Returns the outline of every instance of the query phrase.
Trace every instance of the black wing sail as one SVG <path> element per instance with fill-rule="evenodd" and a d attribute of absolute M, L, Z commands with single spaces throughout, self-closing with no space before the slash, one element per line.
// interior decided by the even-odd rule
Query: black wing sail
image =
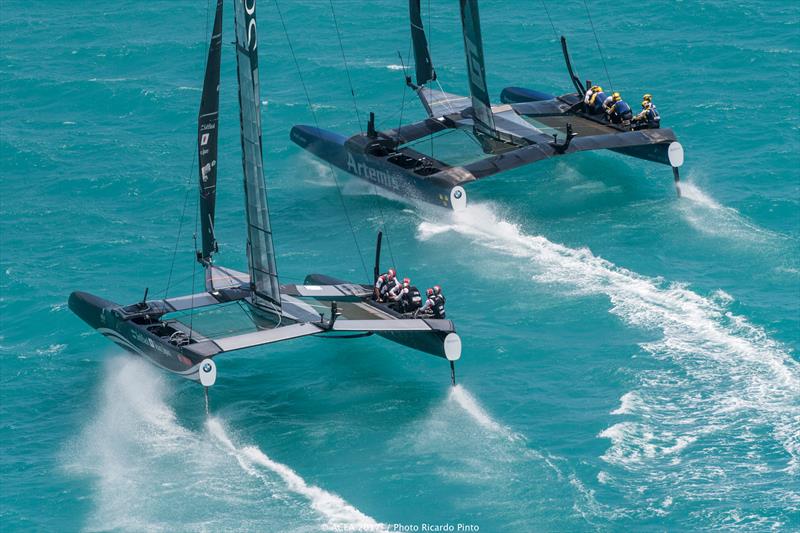
<path fill-rule="evenodd" d="M 210 41 L 202 95 L 198 119 L 198 147 L 200 206 L 202 237 L 202 254 L 201 261 L 205 264 L 209 264 L 212 253 L 216 251 L 216 242 L 214 232 L 214 223 L 217 177 L 219 94 L 222 30 L 223 0 L 217 0 L 216 12 L 212 34 Z"/>
<path fill-rule="evenodd" d="M 486 80 L 479 14 L 477 0 L 460 0 L 460 7 L 470 92 L 472 100 L 474 127 L 476 132 L 496 136 L 495 128 Z"/>
<path fill-rule="evenodd" d="M 436 78 L 431 59 L 428 43 L 423 25 L 420 6 L 421 0 L 409 0 L 410 21 L 411 25 L 411 32 L 415 62 L 416 80 L 416 85 L 421 86 Z"/>
<path fill-rule="evenodd" d="M 243 158 L 244 182 L 248 237 L 247 249 L 251 288 L 253 292 L 253 304 L 265 309 L 280 312 L 280 291 L 268 209 L 266 185 L 263 170 L 260 109 L 256 13 L 255 0 L 235 0 L 236 49 L 239 92 L 241 139 Z"/>

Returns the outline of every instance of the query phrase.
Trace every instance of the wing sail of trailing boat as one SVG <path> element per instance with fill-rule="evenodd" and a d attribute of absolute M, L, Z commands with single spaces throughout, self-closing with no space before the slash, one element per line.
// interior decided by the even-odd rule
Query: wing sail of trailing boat
<path fill-rule="evenodd" d="M 413 49 L 415 63 L 416 85 L 421 86 L 425 85 L 430 81 L 435 80 L 436 76 L 433 66 L 427 39 L 424 28 L 422 19 L 420 6 L 421 0 L 409 0 L 409 8 Z"/>

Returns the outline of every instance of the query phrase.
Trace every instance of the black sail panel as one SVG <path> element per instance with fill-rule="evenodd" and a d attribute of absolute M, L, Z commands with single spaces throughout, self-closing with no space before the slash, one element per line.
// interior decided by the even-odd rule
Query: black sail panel
<path fill-rule="evenodd" d="M 262 308 L 280 311 L 280 291 L 268 209 L 266 185 L 263 170 L 259 89 L 256 8 L 256 0 L 235 0 L 236 53 L 239 88 L 240 118 L 248 240 L 247 247 L 251 289 L 253 290 L 253 303 Z"/>
<path fill-rule="evenodd" d="M 198 140 L 197 138 L 199 170 L 200 211 L 202 236 L 202 262 L 208 262 L 216 248 L 214 225 L 217 177 L 218 130 L 219 94 L 222 30 L 223 0 L 217 0 L 215 19 L 210 41 L 198 121 Z"/>
<path fill-rule="evenodd" d="M 495 136 L 495 129 L 485 74 L 484 57 L 482 43 L 478 5 L 477 0 L 460 0 L 460 7 L 470 92 L 473 104 L 475 128 L 477 132 Z"/>
<path fill-rule="evenodd" d="M 416 84 L 420 86 L 426 84 L 427 82 L 435 79 L 435 75 L 430 54 L 428 43 L 422 21 L 420 4 L 421 0 L 409 0 L 410 21 L 411 25 L 411 32 L 415 62 L 416 78 Z"/>

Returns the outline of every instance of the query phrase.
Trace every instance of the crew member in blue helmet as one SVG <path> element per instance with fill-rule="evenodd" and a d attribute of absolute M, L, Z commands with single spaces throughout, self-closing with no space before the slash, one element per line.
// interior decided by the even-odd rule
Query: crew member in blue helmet
<path fill-rule="evenodd" d="M 633 118 L 633 129 L 656 129 L 660 128 L 660 116 L 656 107 L 652 102 L 652 96 L 648 94 L 643 95 L 642 107 L 642 111 Z"/>
<path fill-rule="evenodd" d="M 596 85 L 586 91 L 584 98 L 584 102 L 587 112 L 591 114 L 600 114 L 603 110 L 603 103 L 606 99 L 606 96 L 601 87 Z"/>
<path fill-rule="evenodd" d="M 629 125 L 633 117 L 632 111 L 629 105 L 623 100 L 618 92 L 612 94 L 610 105 L 606 105 L 606 110 L 610 121 L 615 124 Z"/>

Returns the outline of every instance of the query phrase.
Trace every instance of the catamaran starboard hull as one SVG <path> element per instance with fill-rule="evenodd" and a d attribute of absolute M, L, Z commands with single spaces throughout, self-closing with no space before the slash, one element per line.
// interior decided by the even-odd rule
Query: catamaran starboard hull
<path fill-rule="evenodd" d="M 683 156 L 683 149 L 678 141 L 667 141 L 659 144 L 651 144 L 618 148 L 608 148 L 608 150 L 632 157 L 675 167 L 681 167 Z M 575 94 L 569 94 L 559 97 L 543 92 L 522 87 L 505 87 L 501 93 L 501 101 L 505 104 L 520 104 L 528 102 L 542 102 L 553 101 L 556 106 L 558 101 L 577 102 Z M 679 149 L 680 153 L 680 164 L 676 164 L 676 153 Z"/>

